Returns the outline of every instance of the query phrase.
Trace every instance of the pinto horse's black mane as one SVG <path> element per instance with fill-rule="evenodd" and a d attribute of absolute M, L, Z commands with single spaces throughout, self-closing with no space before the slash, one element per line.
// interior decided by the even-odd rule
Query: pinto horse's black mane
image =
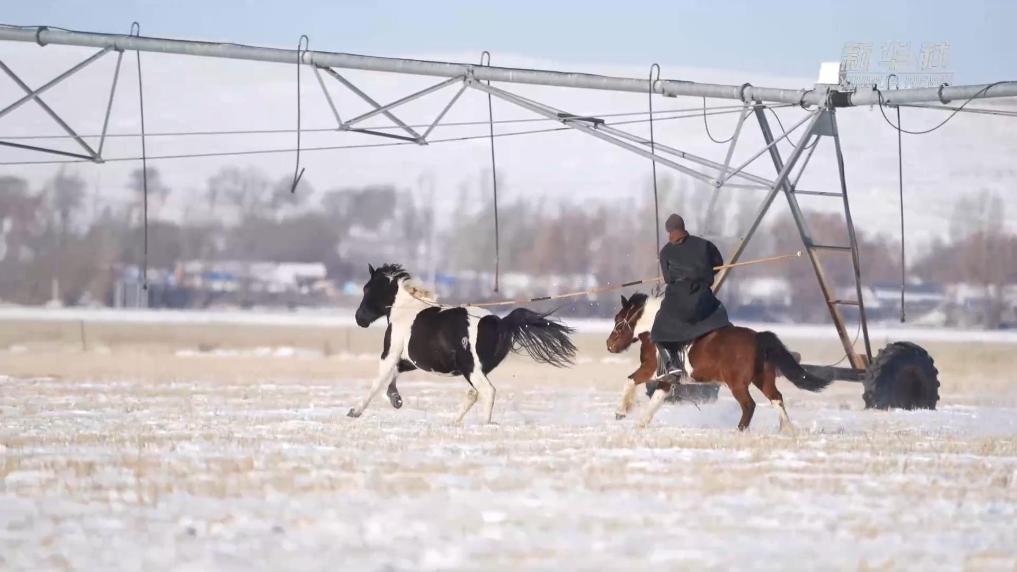
<path fill-rule="evenodd" d="M 398 280 L 404 278 L 409 278 L 412 276 L 399 264 L 387 263 L 376 269 L 375 272 L 380 273 L 393 279 L 394 280 Z"/>

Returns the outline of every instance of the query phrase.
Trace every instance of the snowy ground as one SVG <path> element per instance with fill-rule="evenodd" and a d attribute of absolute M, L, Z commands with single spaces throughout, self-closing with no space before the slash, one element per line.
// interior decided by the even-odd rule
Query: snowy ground
<path fill-rule="evenodd" d="M 414 378 L 400 382 L 407 405 L 396 412 L 382 396 L 358 421 L 343 416 L 368 383 L 360 373 L 335 380 L 221 381 L 213 375 L 204 380 L 0 378 L 0 569 L 268 570 L 333 569 L 711 569 L 1014 569 L 1017 564 L 1017 402 L 948 397 L 936 412 L 873 412 L 861 410 L 856 384 L 840 384 L 819 395 L 801 393 L 782 383 L 798 433 L 794 436 L 778 434 L 776 416 L 762 398 L 749 433 L 734 432 L 739 408 L 724 389 L 718 403 L 701 408 L 668 406 L 647 431 L 612 419 L 617 384 L 597 374 L 630 369 L 624 358 L 588 359 L 564 377 L 534 368 L 509 369 L 498 377 L 497 426 L 482 426 L 473 417 L 461 428 L 448 424 L 464 390 L 461 380 Z M 234 359 L 281 360 L 274 354 L 258 358 L 173 356 L 172 360 L 205 363 Z M 331 358 L 357 372 L 371 364 L 354 356 Z M 296 355 L 296 362 L 310 364 L 317 358 Z"/>
<path fill-rule="evenodd" d="M 99 324 L 209 325 L 324 327 L 336 328 L 355 326 L 352 308 L 322 309 L 318 308 L 293 311 L 263 310 L 248 311 L 228 310 L 215 311 L 193 310 L 162 310 L 87 308 L 56 308 L 0 305 L 0 322 L 65 322 Z M 891 323 L 870 323 L 870 334 L 873 341 L 894 340 L 1011 343 L 1017 343 L 1017 330 L 969 330 L 953 328 L 905 325 Z M 825 324 L 750 323 L 739 323 L 744 326 L 759 330 L 772 330 L 782 337 L 823 339 L 833 341 L 838 339 L 833 326 Z M 598 334 L 611 331 L 614 321 L 607 319 L 567 319 L 568 324 L 581 332 Z"/>

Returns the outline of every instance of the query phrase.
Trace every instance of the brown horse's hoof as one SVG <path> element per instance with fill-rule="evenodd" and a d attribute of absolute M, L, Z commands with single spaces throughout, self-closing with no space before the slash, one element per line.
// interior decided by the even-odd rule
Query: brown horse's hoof
<path fill-rule="evenodd" d="M 359 418 L 362 414 L 363 413 L 357 411 L 356 408 L 352 408 L 348 411 L 347 416 L 353 418 Z"/>
<path fill-rule="evenodd" d="M 621 420 L 625 419 L 626 415 L 624 414 L 619 413 L 615 413 L 615 419 L 617 420 Z"/>

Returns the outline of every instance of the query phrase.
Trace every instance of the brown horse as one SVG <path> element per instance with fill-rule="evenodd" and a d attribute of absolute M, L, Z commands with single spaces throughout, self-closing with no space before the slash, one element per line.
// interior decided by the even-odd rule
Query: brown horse
<path fill-rule="evenodd" d="M 778 371 L 799 388 L 815 392 L 820 391 L 832 382 L 806 372 L 798 363 L 797 359 L 772 332 L 756 332 L 748 328 L 728 326 L 709 333 L 695 340 L 688 348 L 685 361 L 692 381 L 726 384 L 743 410 L 737 429 L 744 430 L 748 427 L 756 406 L 749 392 L 749 384 L 755 384 L 779 412 L 781 430 L 793 430 L 781 393 L 776 389 L 775 380 Z M 646 294 L 638 293 L 627 299 L 622 295 L 622 307 L 615 317 L 615 327 L 607 341 L 607 350 L 615 354 L 625 351 L 638 339 L 640 343 L 640 367 L 629 376 L 624 388 L 622 400 L 616 413 L 616 419 L 624 418 L 632 407 L 636 386 L 655 380 L 657 369 L 657 352 L 649 333 L 661 302 L 660 298 L 649 298 Z M 647 426 L 677 381 L 671 376 L 659 380 L 640 426 Z"/>

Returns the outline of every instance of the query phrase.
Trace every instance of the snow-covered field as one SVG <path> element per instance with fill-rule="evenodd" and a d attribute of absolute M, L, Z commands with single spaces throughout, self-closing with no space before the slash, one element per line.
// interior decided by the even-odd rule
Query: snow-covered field
<path fill-rule="evenodd" d="M 263 382 L 49 379 L 0 379 L 0 569 L 180 570 L 607 569 L 1015 569 L 1017 556 L 1017 405 L 1010 399 L 987 405 L 947 398 L 936 412 L 871 412 L 860 409 L 857 385 L 843 383 L 820 395 L 804 394 L 782 383 L 798 434 L 779 435 L 775 413 L 761 404 L 748 434 L 734 431 L 739 409 L 725 390 L 716 405 L 666 407 L 647 431 L 613 419 L 614 382 L 597 377 L 606 368 L 627 369 L 631 364 L 592 359 L 563 375 L 520 367 L 498 377 L 497 426 L 482 426 L 472 417 L 461 428 L 449 425 L 464 388 L 461 381 L 421 378 L 401 381 L 405 407 L 394 411 L 383 396 L 357 421 L 343 415 L 368 384 L 364 376 Z M 359 360 L 336 357 L 339 366 Z M 219 356 L 198 361 L 249 358 Z"/>
<path fill-rule="evenodd" d="M 495 372 L 497 426 L 481 426 L 473 416 L 460 428 L 449 424 L 466 388 L 462 381 L 410 374 L 399 381 L 406 405 L 394 411 L 382 395 L 358 421 L 344 415 L 370 383 L 382 331 L 345 328 L 335 317 L 208 316 L 104 313 L 16 315 L 0 312 L 0 569 L 263 570 L 540 569 L 1015 569 L 1017 565 L 1017 390 L 1012 383 L 1014 344 L 1004 335 L 986 340 L 960 332 L 923 342 L 936 359 L 942 383 L 939 411 L 879 412 L 862 410 L 860 385 L 839 382 L 817 396 L 779 382 L 799 432 L 779 434 L 776 415 L 761 396 L 749 433 L 734 431 L 740 409 L 725 389 L 716 405 L 666 407 L 646 431 L 613 418 L 621 380 L 636 367 L 636 354 L 607 355 L 603 340 L 609 325 L 582 323 L 576 367 L 556 371 L 514 356 Z M 812 327 L 777 328 L 782 338 L 811 363 L 834 363 L 843 352 Z M 920 340 L 924 331 L 888 332 L 875 335 L 876 347 L 897 336 Z"/>

